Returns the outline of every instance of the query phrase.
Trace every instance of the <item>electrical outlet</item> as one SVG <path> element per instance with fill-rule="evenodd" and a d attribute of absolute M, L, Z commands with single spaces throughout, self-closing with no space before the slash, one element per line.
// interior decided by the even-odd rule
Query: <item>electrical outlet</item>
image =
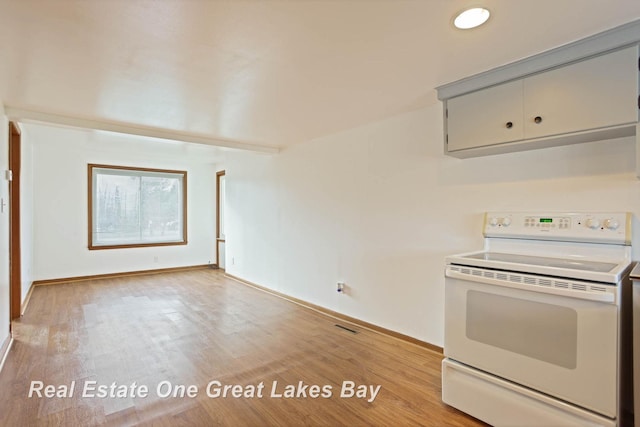
<path fill-rule="evenodd" d="M 344 293 L 345 283 L 343 282 L 337 282 L 337 292 L 340 293 Z"/>
<path fill-rule="evenodd" d="M 154 263 L 158 263 L 159 259 L 158 256 L 154 256 Z"/>

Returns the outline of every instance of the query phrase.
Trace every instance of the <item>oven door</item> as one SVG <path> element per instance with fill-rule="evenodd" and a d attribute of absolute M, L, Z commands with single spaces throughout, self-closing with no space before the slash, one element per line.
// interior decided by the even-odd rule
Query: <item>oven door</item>
<path fill-rule="evenodd" d="M 602 285 L 608 289 L 600 297 L 594 293 L 515 283 L 510 280 L 500 280 L 475 267 L 462 269 L 458 266 L 447 266 L 445 286 L 445 333 L 444 352 L 446 357 L 494 375 L 591 410 L 611 418 L 616 418 L 618 393 L 617 382 L 618 310 L 615 286 Z M 499 272 L 503 277 L 509 273 Z"/>

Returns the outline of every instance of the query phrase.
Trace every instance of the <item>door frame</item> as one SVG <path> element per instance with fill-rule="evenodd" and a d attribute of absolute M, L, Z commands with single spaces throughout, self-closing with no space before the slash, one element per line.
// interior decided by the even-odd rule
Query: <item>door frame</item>
<path fill-rule="evenodd" d="M 226 171 L 224 170 L 216 172 L 216 266 L 220 268 L 220 246 L 225 243 L 225 237 L 221 234 L 220 223 L 220 203 L 221 199 L 220 194 L 220 182 L 222 177 L 226 175 Z"/>
<path fill-rule="evenodd" d="M 9 124 L 9 168 L 11 172 L 11 179 L 9 182 L 9 205 L 10 227 L 9 234 L 10 246 L 9 250 L 10 264 L 9 272 L 10 276 L 10 320 L 13 320 L 21 316 L 21 247 L 20 224 L 20 180 L 21 158 L 21 131 L 17 123 L 11 121 Z"/>

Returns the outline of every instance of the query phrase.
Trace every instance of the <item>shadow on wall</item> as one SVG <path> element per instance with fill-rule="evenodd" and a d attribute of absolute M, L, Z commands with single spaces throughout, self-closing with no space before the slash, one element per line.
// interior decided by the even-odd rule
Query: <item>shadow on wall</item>
<path fill-rule="evenodd" d="M 635 137 L 623 138 L 528 151 L 464 159 L 459 159 L 448 156 L 440 163 L 439 180 L 442 186 L 497 183 L 536 180 L 544 180 L 615 174 L 635 173 Z"/>

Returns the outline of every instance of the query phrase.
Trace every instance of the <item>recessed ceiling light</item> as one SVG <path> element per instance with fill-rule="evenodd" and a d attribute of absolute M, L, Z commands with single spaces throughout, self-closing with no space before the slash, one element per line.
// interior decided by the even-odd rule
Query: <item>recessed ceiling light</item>
<path fill-rule="evenodd" d="M 463 29 L 469 29 L 474 28 L 483 24 L 489 19 L 490 13 L 488 9 L 478 7 L 474 7 L 463 11 L 456 16 L 454 20 L 454 24 L 456 28 Z"/>

